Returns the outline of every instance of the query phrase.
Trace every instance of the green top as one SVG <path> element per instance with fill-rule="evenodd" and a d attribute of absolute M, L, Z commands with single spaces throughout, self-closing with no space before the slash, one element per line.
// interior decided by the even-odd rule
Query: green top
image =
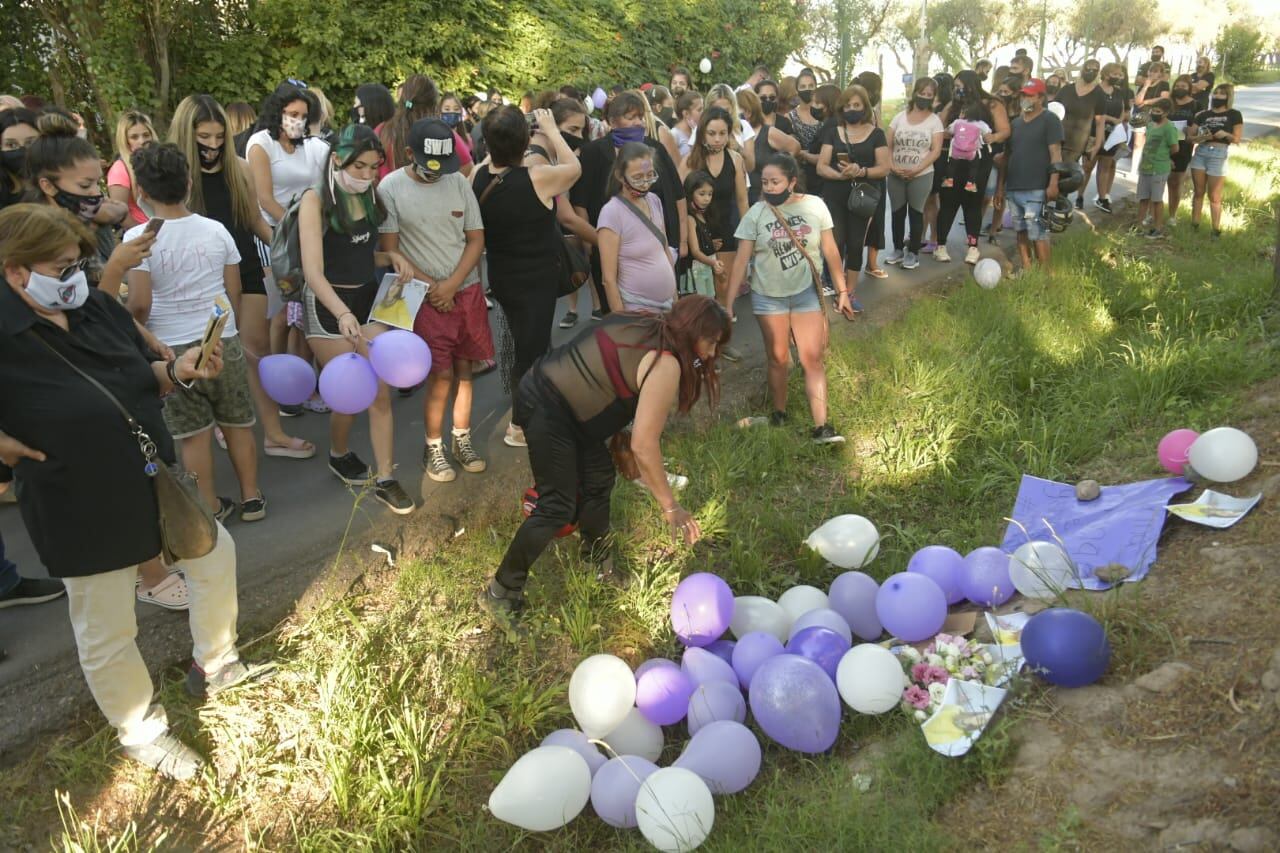
<path fill-rule="evenodd" d="M 1148 124 L 1140 166 L 1140 174 L 1149 175 L 1168 175 L 1171 171 L 1171 146 L 1181 143 L 1181 132 L 1167 119 L 1159 125 L 1152 123 Z"/>
<path fill-rule="evenodd" d="M 778 298 L 792 296 L 814 287 L 811 269 L 804 257 L 794 245 L 768 205 L 761 200 L 753 206 L 739 224 L 735 233 L 737 239 L 754 241 L 754 267 L 751 274 L 751 289 L 763 295 Z M 831 215 L 825 203 L 816 195 L 793 195 L 780 209 L 787 219 L 787 223 L 803 245 L 804 251 L 821 270 L 821 232 L 833 228 Z"/>

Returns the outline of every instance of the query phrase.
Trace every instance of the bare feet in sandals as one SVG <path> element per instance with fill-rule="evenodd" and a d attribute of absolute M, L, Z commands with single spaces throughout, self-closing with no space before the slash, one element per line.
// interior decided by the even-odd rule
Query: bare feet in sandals
<path fill-rule="evenodd" d="M 309 459 L 315 455 L 316 449 L 314 444 L 304 439 L 297 437 L 284 437 L 284 441 L 279 441 L 268 438 L 264 443 L 264 452 L 265 456 L 299 459 Z"/>

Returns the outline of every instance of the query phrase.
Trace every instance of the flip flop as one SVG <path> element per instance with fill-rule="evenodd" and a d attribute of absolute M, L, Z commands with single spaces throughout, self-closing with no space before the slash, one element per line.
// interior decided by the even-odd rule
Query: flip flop
<path fill-rule="evenodd" d="M 185 579 L 179 572 L 174 572 L 154 587 L 145 591 L 138 582 L 136 596 L 139 601 L 156 605 L 169 610 L 187 610 L 189 606 L 189 590 Z"/>
<path fill-rule="evenodd" d="M 886 279 L 888 276 L 887 272 L 881 268 L 876 268 L 874 269 L 869 269 L 865 270 L 866 274 L 877 279 Z"/>
<path fill-rule="evenodd" d="M 268 456 L 298 459 L 308 459 L 313 457 L 316 451 L 315 446 L 309 441 L 296 437 L 292 437 L 289 444 L 285 446 L 264 442 L 264 455 Z"/>

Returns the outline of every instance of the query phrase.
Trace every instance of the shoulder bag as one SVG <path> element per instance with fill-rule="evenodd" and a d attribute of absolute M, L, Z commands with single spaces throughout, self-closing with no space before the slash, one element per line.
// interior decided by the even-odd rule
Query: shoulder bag
<path fill-rule="evenodd" d="M 856 216 L 867 218 L 873 217 L 877 210 L 881 199 L 881 191 L 879 186 L 864 179 L 853 179 L 846 203 L 846 207 L 849 212 Z M 847 128 L 846 137 L 843 141 L 851 162 L 853 161 L 851 146 L 847 139 Z"/>
<path fill-rule="evenodd" d="M 145 461 L 144 471 L 153 482 L 157 499 L 158 517 L 163 558 L 169 566 L 183 560 L 206 556 L 215 548 L 218 536 L 217 525 L 212 511 L 206 506 L 197 489 L 195 476 L 187 472 L 176 471 L 158 457 L 155 443 L 124 405 L 103 385 L 75 364 L 48 341 L 31 330 L 33 334 L 56 356 L 106 397 L 123 416 Z"/>
<path fill-rule="evenodd" d="M 659 229 L 648 214 L 622 195 L 617 196 L 632 213 L 645 224 L 652 235 L 657 239 L 669 258 L 670 256 L 669 246 L 665 232 Z"/>
<path fill-rule="evenodd" d="M 766 205 L 775 216 L 777 221 L 782 227 L 795 248 L 805 259 L 809 267 L 813 284 L 825 318 L 827 306 L 827 301 L 823 291 L 821 275 L 816 265 L 786 220 L 780 209 L 773 205 L 765 202 Z"/>

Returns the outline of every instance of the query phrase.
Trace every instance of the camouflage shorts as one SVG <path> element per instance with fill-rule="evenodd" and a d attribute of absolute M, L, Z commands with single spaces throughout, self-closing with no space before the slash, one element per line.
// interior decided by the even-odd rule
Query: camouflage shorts
<path fill-rule="evenodd" d="M 179 387 L 165 399 L 163 413 L 166 425 L 175 439 L 190 437 L 218 425 L 225 428 L 252 427 L 256 422 L 249 381 L 247 360 L 238 335 L 222 339 L 222 372 L 213 380 L 196 380 L 190 389 Z M 197 343 L 172 347 L 177 357 Z"/>

